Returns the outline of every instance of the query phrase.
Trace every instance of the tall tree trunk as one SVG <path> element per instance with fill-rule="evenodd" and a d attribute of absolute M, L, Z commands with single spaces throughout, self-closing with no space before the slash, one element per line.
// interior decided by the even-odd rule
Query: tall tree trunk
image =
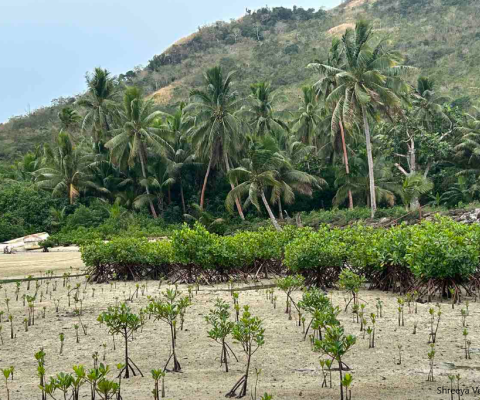
<path fill-rule="evenodd" d="M 416 156 L 415 143 L 413 137 L 411 137 L 410 140 L 410 144 L 408 147 L 409 151 L 408 152 L 409 157 L 410 175 L 412 175 L 416 173 Z M 411 199 L 410 206 L 410 211 L 414 210 L 419 209 L 420 205 L 419 199 L 416 195 L 415 197 Z M 408 130 L 407 133 L 408 135 Z"/>
<path fill-rule="evenodd" d="M 348 153 L 347 152 L 343 125 L 342 121 L 339 122 L 341 135 L 342 144 L 346 174 L 349 175 L 350 172 L 349 169 Z M 349 204 L 349 209 L 353 209 L 353 199 L 351 190 L 349 188 L 348 192 Z"/>
<path fill-rule="evenodd" d="M 239 200 L 237 196 L 235 198 L 235 203 L 239 214 L 242 220 L 246 220 L 245 219 L 241 205 Z M 224 157 L 224 159 L 227 173 L 227 175 L 230 170 L 230 168 L 227 154 L 225 152 Z M 230 183 L 231 189 L 233 190 L 235 186 L 234 185 L 231 181 Z"/>
<path fill-rule="evenodd" d="M 371 210 L 371 218 L 374 218 L 377 207 L 376 200 L 375 186 L 374 175 L 374 167 L 371 142 L 370 131 L 366 107 L 362 105 L 362 109 L 364 128 L 365 134 L 367 155 L 369 175 L 370 198 Z"/>
<path fill-rule="evenodd" d="M 263 191 L 263 189 L 261 189 L 261 197 L 265 207 L 267 210 L 267 211 L 272 223 L 277 231 L 282 231 L 282 229 L 278 223 L 270 207 Z"/>
<path fill-rule="evenodd" d="M 148 182 L 146 182 L 146 192 L 149 197 L 149 201 L 150 209 L 152 214 L 155 219 L 157 218 L 157 214 L 154 207 L 153 203 L 150 197 L 150 193 L 149 189 Z M 142 173 L 145 180 L 147 180 L 146 170 L 145 168 L 144 149 L 142 149 L 140 153 L 140 158 Z"/>
<path fill-rule="evenodd" d="M 186 214 L 186 209 L 184 195 L 183 189 L 183 185 L 181 177 L 179 178 L 180 190 L 181 200 L 182 204 L 183 214 Z"/>
<path fill-rule="evenodd" d="M 207 169 L 204 179 L 204 181 L 201 194 L 200 203 L 200 208 L 203 212 L 204 204 L 204 200 L 207 182 L 208 182 L 209 173 L 210 173 L 213 156 L 213 154 L 211 154 Z"/>
<path fill-rule="evenodd" d="M 279 218 L 281 220 L 285 219 L 284 218 L 283 215 L 282 202 L 280 196 L 278 199 Z"/>

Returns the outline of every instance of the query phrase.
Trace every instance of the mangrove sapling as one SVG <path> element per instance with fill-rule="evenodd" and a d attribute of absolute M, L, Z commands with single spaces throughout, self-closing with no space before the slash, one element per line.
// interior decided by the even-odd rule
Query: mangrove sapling
<path fill-rule="evenodd" d="M 383 301 L 382 301 L 378 299 L 377 300 L 376 306 L 377 310 L 377 316 L 378 314 L 381 319 L 383 316 Z"/>
<path fill-rule="evenodd" d="M 323 378 L 322 387 L 327 387 L 327 376 L 329 376 L 329 387 L 332 388 L 332 365 L 333 363 L 331 359 L 321 359 L 320 362 L 320 366 L 321 364 Z"/>
<path fill-rule="evenodd" d="M 468 315 L 466 309 L 462 309 L 461 311 L 462 321 L 462 326 L 465 327 L 467 326 L 466 319 Z"/>
<path fill-rule="evenodd" d="M 328 373 L 326 372 L 325 365 L 325 361 L 327 360 L 320 359 L 320 364 L 322 372 L 323 378 L 322 384 L 321 387 L 327 387 L 327 379 Z"/>
<path fill-rule="evenodd" d="M 78 324 L 74 324 L 74 325 L 76 340 L 77 345 L 79 342 L 79 326 Z"/>
<path fill-rule="evenodd" d="M 108 365 L 107 366 L 102 363 L 101 362 L 98 368 L 94 368 L 89 370 L 86 377 L 87 381 L 90 385 L 91 393 L 91 400 L 95 400 L 97 391 L 97 383 L 107 375 L 110 369 Z"/>
<path fill-rule="evenodd" d="M 401 365 L 402 363 L 402 350 L 403 346 L 400 344 L 399 343 L 397 347 L 398 349 L 399 355 L 399 359 L 397 365 Z"/>
<path fill-rule="evenodd" d="M 468 339 L 468 331 L 465 327 L 462 334 L 463 334 L 464 339 L 465 357 L 467 359 L 471 359 L 470 352 L 470 347 L 471 343 Z"/>
<path fill-rule="evenodd" d="M 151 299 L 144 312 L 153 316 L 155 320 L 159 320 L 168 324 L 170 328 L 171 338 L 171 353 L 165 366 L 165 371 L 172 358 L 174 365 L 173 372 L 181 372 L 181 367 L 176 354 L 176 333 L 177 319 L 184 308 L 189 306 L 191 304 L 188 297 L 183 297 L 189 301 L 183 301 L 180 296 L 181 292 L 177 288 L 173 289 L 167 289 L 163 294 L 164 299 Z"/>
<path fill-rule="evenodd" d="M 101 400 L 111 400 L 115 397 L 113 396 L 118 393 L 119 388 L 117 383 L 113 381 L 109 380 L 105 378 L 102 378 L 97 384 L 96 392 L 100 395 Z"/>
<path fill-rule="evenodd" d="M 105 361 L 106 361 L 106 354 L 107 344 L 105 343 L 102 344 L 103 350 L 103 355 L 102 360 Z"/>
<path fill-rule="evenodd" d="M 346 373 L 342 381 L 342 384 L 345 388 L 345 400 L 351 400 L 352 396 L 351 397 L 351 392 L 350 387 L 353 380 L 353 378 L 351 374 L 350 373 Z"/>
<path fill-rule="evenodd" d="M 191 301 L 190 297 L 184 297 L 179 300 L 179 305 L 180 313 L 179 311 L 180 321 L 180 330 L 183 331 L 184 329 L 184 324 L 186 309 L 191 305 Z"/>
<path fill-rule="evenodd" d="M 417 329 L 418 321 L 414 321 L 414 325 L 413 334 L 416 334 Z"/>
<path fill-rule="evenodd" d="M 303 293 L 302 300 L 298 303 L 298 307 L 303 310 L 311 316 L 311 319 L 305 332 L 304 333 L 304 341 L 308 333 L 310 327 L 311 327 L 316 314 L 318 320 L 322 319 L 319 313 L 327 309 L 329 310 L 331 306 L 331 303 L 327 296 L 323 294 L 323 292 L 316 288 L 312 287 Z"/>
<path fill-rule="evenodd" d="M 232 332 L 233 338 L 241 344 L 247 358 L 246 372 L 236 383 L 233 387 L 226 395 L 227 398 L 235 397 L 240 398 L 246 396 L 251 359 L 252 357 L 264 343 L 264 329 L 262 326 L 262 321 L 257 317 L 253 317 L 250 312 L 248 306 L 244 306 L 241 319 L 234 325 Z M 235 393 L 240 388 L 238 395 Z"/>
<path fill-rule="evenodd" d="M 372 325 L 372 335 L 371 344 L 371 348 L 375 348 L 375 340 L 376 322 L 376 315 L 373 313 L 371 313 L 370 317 Z"/>
<path fill-rule="evenodd" d="M 430 308 L 429 310 L 430 318 L 430 325 L 431 329 L 429 337 L 429 343 L 436 343 L 437 334 L 441 317 L 442 313 L 440 307 L 441 306 L 437 304 L 437 306 L 438 310 L 436 314 L 434 308 Z M 435 327 L 435 324 L 435 316 L 437 316 L 437 323 Z"/>
<path fill-rule="evenodd" d="M 427 355 L 429 362 L 430 370 L 428 376 L 427 381 L 433 382 L 434 380 L 434 367 L 435 349 L 435 345 L 436 344 L 432 343 L 430 345 L 430 350 L 427 354 Z"/>
<path fill-rule="evenodd" d="M 46 400 L 47 398 L 46 391 L 42 388 L 44 387 L 46 383 L 45 378 L 45 355 L 46 355 L 42 348 L 41 350 L 34 354 L 34 356 L 37 361 L 38 365 L 37 368 L 37 372 L 40 379 L 40 382 L 39 387 L 40 387 L 42 391 L 42 395 L 41 399 Z"/>
<path fill-rule="evenodd" d="M 287 295 L 286 304 L 286 309 L 285 313 L 291 316 L 291 305 L 293 304 L 295 308 L 299 311 L 299 309 L 295 301 L 293 300 L 292 295 L 293 292 L 300 289 L 304 287 L 305 278 L 301 275 L 294 275 L 292 276 L 288 276 L 284 278 L 279 279 L 275 282 L 277 287 L 283 291 Z"/>
<path fill-rule="evenodd" d="M 59 309 L 60 299 L 54 299 L 55 309 L 57 314 L 59 311 Z"/>
<path fill-rule="evenodd" d="M 469 302 L 467 299 L 465 302 L 466 312 L 467 316 L 469 316 Z"/>
<path fill-rule="evenodd" d="M 126 365 L 122 363 L 118 363 L 116 366 L 118 371 L 119 371 L 118 378 L 118 389 L 116 399 L 118 400 L 122 400 L 121 392 L 122 374 L 123 373 L 121 373 L 125 366 Z"/>
<path fill-rule="evenodd" d="M 404 326 L 404 301 L 402 298 L 398 298 L 397 300 L 398 306 L 398 325 L 400 326 Z"/>
<path fill-rule="evenodd" d="M 449 293 L 452 300 L 450 301 L 452 301 L 451 306 L 452 304 L 452 309 L 454 309 L 455 304 L 457 301 L 457 299 L 459 303 L 459 297 L 458 295 L 457 297 L 457 292 L 459 295 L 459 293 L 456 288 L 449 288 Z M 458 297 L 458 299 L 456 298 Z"/>
<path fill-rule="evenodd" d="M 13 323 L 13 319 L 14 319 L 13 315 L 10 314 L 8 318 L 8 319 L 10 323 L 10 333 L 11 339 L 14 339 L 14 334 Z"/>
<path fill-rule="evenodd" d="M 23 323 L 24 323 L 25 332 L 28 332 L 28 320 L 25 316 Z"/>
<path fill-rule="evenodd" d="M 7 309 L 7 313 L 11 313 L 10 312 L 9 306 L 10 300 L 9 298 L 5 298 L 5 301 L 4 299 Z"/>
<path fill-rule="evenodd" d="M 369 348 L 372 348 L 372 334 L 373 330 L 369 325 L 368 328 L 366 330 L 367 334 L 368 332 L 369 338 Z"/>
<path fill-rule="evenodd" d="M 62 355 L 63 353 L 64 343 L 65 337 L 64 333 L 60 333 L 59 335 L 60 343 L 60 350 L 59 354 Z"/>
<path fill-rule="evenodd" d="M 8 379 L 9 379 L 11 374 L 13 374 L 13 367 L 8 367 L 10 368 L 1 369 L 3 376 L 5 380 L 5 384 L 7 396 L 7 400 L 10 400 L 10 391 L 8 385 Z"/>
<path fill-rule="evenodd" d="M 42 309 L 42 319 L 45 319 L 46 315 L 46 306 L 43 306 Z"/>
<path fill-rule="evenodd" d="M 358 275 L 352 271 L 345 268 L 339 275 L 339 287 L 342 289 L 347 291 L 351 296 L 350 300 L 345 307 L 345 311 L 347 310 L 350 303 L 353 299 L 353 306 L 358 305 L 358 294 L 359 290 L 366 281 L 364 277 Z"/>
<path fill-rule="evenodd" d="M 73 366 L 74 375 L 72 378 L 72 400 L 79 400 L 80 388 L 87 382 L 86 375 L 85 367 L 82 365 L 75 365 L 77 366 Z"/>
<path fill-rule="evenodd" d="M 450 391 L 451 397 L 450 395 L 450 400 L 453 400 L 454 397 L 453 384 L 455 380 L 455 375 L 448 375 L 448 376 L 450 383 Z"/>
<path fill-rule="evenodd" d="M 129 356 L 128 349 L 128 342 L 133 333 L 141 327 L 141 322 L 139 316 L 131 312 L 131 310 L 124 302 L 119 306 L 109 307 L 107 311 L 102 313 L 98 318 L 99 322 L 107 326 L 110 334 L 119 334 L 123 336 L 125 343 L 125 365 L 124 370 L 125 374 L 124 377 L 128 379 L 130 376 L 130 371 L 136 376 L 135 368 L 143 378 L 143 374 Z"/>
<path fill-rule="evenodd" d="M 358 304 L 354 304 L 352 307 L 352 310 L 353 322 L 355 322 L 355 319 L 357 324 L 359 321 L 359 306 Z"/>
<path fill-rule="evenodd" d="M 31 275 L 29 275 L 26 277 L 27 281 L 27 291 L 31 290 L 30 289 L 30 285 L 33 278 L 33 276 Z"/>
<path fill-rule="evenodd" d="M 155 400 L 159 400 L 160 398 L 160 387 L 159 382 L 161 379 L 161 398 L 165 398 L 165 387 L 164 383 L 165 373 L 162 369 L 152 369 L 151 371 L 152 377 L 154 380 L 154 389 L 152 390 L 153 398 Z"/>
<path fill-rule="evenodd" d="M 20 282 L 16 282 L 15 297 L 16 295 L 16 302 L 18 302 L 20 290 L 21 284 Z"/>
<path fill-rule="evenodd" d="M 327 326 L 323 340 L 315 340 L 315 350 L 321 351 L 332 359 L 338 362 L 340 379 L 340 400 L 347 400 L 344 398 L 343 371 L 344 364 L 342 360 L 344 356 L 356 342 L 356 337 L 352 335 L 345 335 L 343 326 L 337 325 L 332 326 Z"/>
<path fill-rule="evenodd" d="M 225 371 L 228 372 L 228 358 L 231 352 L 237 361 L 239 361 L 230 346 L 226 343 L 226 339 L 232 331 L 235 324 L 229 320 L 230 316 L 229 308 L 230 308 L 229 304 L 220 299 L 216 299 L 215 308 L 210 310 L 209 314 L 205 318 L 206 322 L 212 327 L 208 332 L 208 336 L 222 346 L 220 360 L 221 366 L 225 363 Z"/>
<path fill-rule="evenodd" d="M 67 393 L 72 385 L 73 381 L 73 376 L 70 374 L 66 374 L 62 372 L 58 374 L 57 374 L 55 378 L 50 381 L 54 384 L 55 388 L 55 389 L 59 389 L 63 394 L 64 400 L 67 400 Z"/>
<path fill-rule="evenodd" d="M 458 374 L 456 375 L 457 387 L 457 391 L 458 397 L 460 400 L 460 382 L 461 378 L 460 374 Z"/>

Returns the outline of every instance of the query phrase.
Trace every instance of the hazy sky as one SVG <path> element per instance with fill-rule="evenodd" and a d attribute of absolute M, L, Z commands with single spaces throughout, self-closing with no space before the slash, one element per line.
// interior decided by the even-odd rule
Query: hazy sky
<path fill-rule="evenodd" d="M 0 122 L 5 121 L 10 117 L 49 104 L 52 99 L 79 93 L 85 89 L 85 73 L 100 65 L 115 74 L 123 73 L 139 64 L 146 65 L 153 55 L 159 53 L 180 38 L 195 31 L 199 25 L 242 16 L 246 8 L 255 9 L 266 5 L 290 7 L 294 4 L 306 8 L 332 7 L 339 4 L 341 0 L 277 0 L 273 3 L 262 0 L 232 1 L 228 0 L 15 0 L 0 0 Z"/>

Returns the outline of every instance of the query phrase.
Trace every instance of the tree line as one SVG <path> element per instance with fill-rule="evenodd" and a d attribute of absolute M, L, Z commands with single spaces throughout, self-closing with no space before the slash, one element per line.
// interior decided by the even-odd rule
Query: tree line
<path fill-rule="evenodd" d="M 386 38 L 379 37 L 369 22 L 360 21 L 340 38 L 334 38 L 327 56 L 306 65 L 317 82 L 302 87 L 297 110 L 282 110 L 282 96 L 267 82 L 251 83 L 249 94 L 243 95 L 235 90 L 235 71 L 227 71 L 217 66 L 205 71 L 203 88 L 191 90 L 189 99 L 167 112 L 159 110 L 153 100 L 145 96 L 139 87 L 122 85 L 105 69 L 97 68 L 87 78 L 87 91 L 71 106 L 64 107 L 58 115 L 62 127 L 55 141 L 26 154 L 16 165 L 9 177 L 30 182 L 73 204 L 90 202 L 94 198 L 130 209 L 148 208 L 153 218 L 178 205 L 185 216 L 194 208 L 201 214 L 211 203 L 210 210 L 219 214 L 218 196 L 226 210 L 242 219 L 253 209 L 266 213 L 276 228 L 281 229 L 277 220 L 289 215 L 287 210 L 300 198 L 302 208 L 309 210 L 323 206 L 348 207 L 369 206 L 373 218 L 378 206 L 390 206 L 401 202 L 409 211 L 425 204 L 455 206 L 478 199 L 477 175 L 480 150 L 480 114 L 475 108 L 467 112 L 454 106 L 454 100 L 437 94 L 435 82 L 406 64 L 402 53 L 393 50 Z M 329 193 L 322 205 L 314 195 L 322 191 Z"/>

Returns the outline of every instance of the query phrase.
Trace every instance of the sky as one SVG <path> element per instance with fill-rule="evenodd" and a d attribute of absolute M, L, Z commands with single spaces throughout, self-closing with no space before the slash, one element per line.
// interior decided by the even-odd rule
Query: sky
<path fill-rule="evenodd" d="M 105 68 L 115 74 L 123 73 L 138 65 L 146 65 L 153 55 L 158 54 L 179 39 L 197 30 L 198 26 L 221 20 L 227 21 L 244 15 L 246 7 L 256 9 L 266 5 L 266 0 L 247 0 L 241 1 L 219 0 L 21 0 L 0 0 L 0 122 L 4 122 L 12 116 L 24 114 L 39 107 L 50 105 L 52 99 L 82 93 L 85 89 L 85 73 L 98 66 Z M 267 5 L 290 7 L 294 5 L 305 8 L 330 8 L 339 4 L 341 0 L 277 0 Z"/>

